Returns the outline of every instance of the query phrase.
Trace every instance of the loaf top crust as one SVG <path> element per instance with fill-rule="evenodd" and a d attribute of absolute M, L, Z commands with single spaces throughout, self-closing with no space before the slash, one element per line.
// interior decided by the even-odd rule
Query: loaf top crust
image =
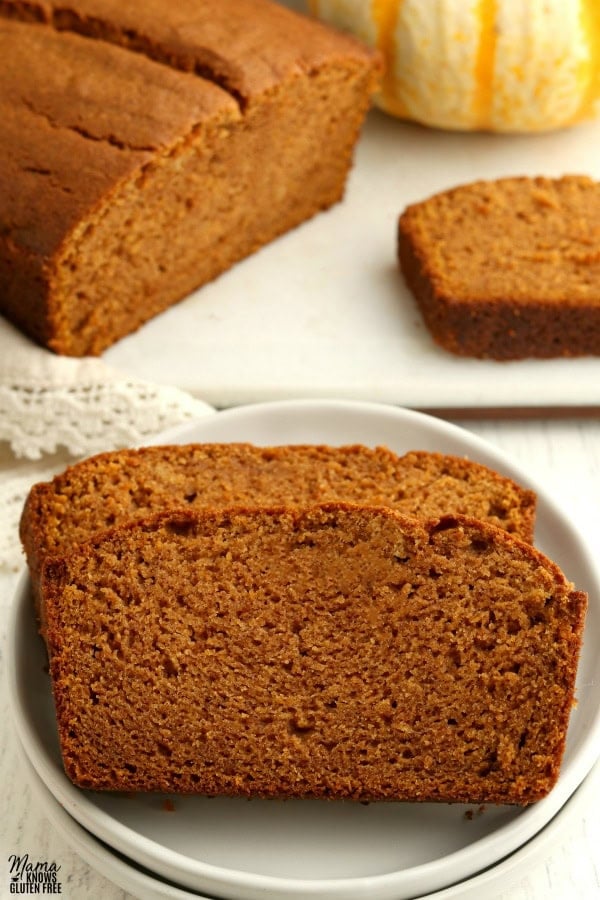
<path fill-rule="evenodd" d="M 243 104 L 250 103 L 288 78 L 310 74 L 321 66 L 334 64 L 362 66 L 377 55 L 351 36 L 338 32 L 316 20 L 294 12 L 271 0 L 180 0 L 174 3 L 163 0 L 124 3 L 119 0 L 74 0 L 68 4 L 43 0 L 24 3 L 19 0 L 3 0 L 0 10 L 9 15 L 34 17 L 59 28 L 85 33 L 105 41 L 122 44 L 184 71 L 194 71 L 220 83 Z"/>
<path fill-rule="evenodd" d="M 341 72 L 374 67 L 374 55 L 356 41 L 266 0 L 232 0 L 126 3 L 109 0 L 85 0 L 70 5 L 2 0 L 0 7 L 0 107 L 2 123 L 0 146 L 0 223 L 17 251 L 48 259 L 59 250 L 64 239 L 115 190 L 124 179 L 154 163 L 158 154 L 172 154 L 201 129 L 227 129 L 240 121 L 251 107 L 260 106 L 290 78 L 305 77 L 327 65 Z"/>
<path fill-rule="evenodd" d="M 171 148 L 200 123 L 217 120 L 225 126 L 241 116 L 236 102 L 219 87 L 196 76 L 179 72 L 121 48 L 43 26 L 0 19 L 0 105 L 3 137 L 0 143 L 0 168 L 5 174 L 0 192 L 0 219 L 19 246 L 46 257 L 55 251 L 66 233 L 117 184 L 147 163 L 158 150 Z"/>
<path fill-rule="evenodd" d="M 443 300 L 451 304 L 478 305 L 513 304 L 515 308 L 532 303 L 573 307 L 599 304 L 600 255 L 597 250 L 600 237 L 600 184 L 585 176 L 569 175 L 558 179 L 522 177 L 474 182 L 442 192 L 407 208 L 399 220 L 399 240 L 408 246 L 418 261 L 434 302 Z"/>
<path fill-rule="evenodd" d="M 531 546 L 486 523 L 457 515 L 422 523 L 391 510 L 335 503 L 302 509 L 236 509 L 163 513 L 107 532 L 44 565 L 43 587 L 48 613 L 48 644 L 63 756 L 68 775 L 80 786 L 112 790 L 158 790 L 256 796 L 296 796 L 527 803 L 546 795 L 556 781 L 565 744 L 586 604 L 586 595 L 573 589 L 558 567 Z"/>

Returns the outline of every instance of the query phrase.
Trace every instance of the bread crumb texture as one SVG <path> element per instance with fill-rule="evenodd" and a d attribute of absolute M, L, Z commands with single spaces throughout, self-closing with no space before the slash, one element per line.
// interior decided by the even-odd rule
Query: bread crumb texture
<path fill-rule="evenodd" d="M 398 250 L 401 269 L 434 339 L 448 351 L 461 355 L 502 360 L 600 355 L 600 184 L 584 176 L 566 176 L 562 178 L 510 178 L 461 186 L 409 206 L 400 217 Z"/>
<path fill-rule="evenodd" d="M 571 587 L 557 567 L 529 545 L 488 524 L 459 515 L 420 523 L 393 510 L 336 503 L 301 509 L 245 509 L 168 512 L 122 526 L 45 563 L 43 581 L 53 685 L 64 764 L 69 777 L 79 786 L 101 790 L 186 792 L 210 795 L 455 801 L 527 804 L 545 796 L 557 779 L 571 707 L 586 598 Z"/>

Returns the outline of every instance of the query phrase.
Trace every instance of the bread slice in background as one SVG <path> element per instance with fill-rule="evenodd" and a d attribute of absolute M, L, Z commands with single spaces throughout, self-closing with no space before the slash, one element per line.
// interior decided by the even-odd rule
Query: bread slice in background
<path fill-rule="evenodd" d="M 446 350 L 459 355 L 502 360 L 600 355 L 600 184 L 585 176 L 567 176 L 556 179 L 537 177 L 507 178 L 462 185 L 409 206 L 400 217 L 398 229 L 398 253 L 402 272 L 435 341 Z"/>

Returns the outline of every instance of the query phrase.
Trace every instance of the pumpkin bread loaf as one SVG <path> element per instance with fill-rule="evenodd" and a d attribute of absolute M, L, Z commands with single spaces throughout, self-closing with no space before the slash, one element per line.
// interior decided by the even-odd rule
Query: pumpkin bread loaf
<path fill-rule="evenodd" d="M 73 0 L 67 4 L 43 0 L 0 0 L 0 312 L 34 339 L 58 353 L 75 356 L 98 353 L 237 261 L 341 198 L 354 146 L 379 74 L 379 57 L 355 40 L 269 0 L 195 0 L 127 2 L 120 0 Z"/>
<path fill-rule="evenodd" d="M 488 520 L 528 541 L 533 541 L 536 495 L 493 471 L 467 459 L 426 452 L 412 452 L 400 457 L 385 448 L 370 449 L 360 445 L 341 447 L 297 445 L 264 448 L 241 443 L 158 446 L 99 454 L 68 468 L 50 482 L 36 484 L 28 494 L 21 520 L 21 536 L 36 592 L 42 558 L 67 552 L 71 545 L 88 539 L 94 532 L 165 509 L 243 505 L 301 504 L 337 500 L 393 507 L 411 516 L 434 517 L 446 513 L 461 513 Z"/>
<path fill-rule="evenodd" d="M 407 284 L 413 293 L 434 339 L 444 348 L 459 355 L 505 360 L 532 357 L 548 358 L 600 354 L 600 185 L 587 177 L 569 176 L 558 179 L 540 178 L 511 178 L 462 186 L 408 207 L 399 220 L 399 259 Z"/>
<path fill-rule="evenodd" d="M 162 513 L 106 532 L 60 558 L 46 560 L 43 576 L 51 673 L 66 774 L 79 786 L 102 790 L 187 792 L 210 795 L 337 798 L 528 804 L 548 794 L 558 776 L 572 704 L 586 598 L 568 583 L 558 568 L 532 547 L 490 524 L 463 517 L 447 517 L 423 523 L 389 509 L 333 504 L 303 509 L 236 509 Z"/>

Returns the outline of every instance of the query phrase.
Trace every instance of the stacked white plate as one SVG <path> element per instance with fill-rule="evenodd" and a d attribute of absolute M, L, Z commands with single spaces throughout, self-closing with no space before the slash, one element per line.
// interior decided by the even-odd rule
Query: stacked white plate
<path fill-rule="evenodd" d="M 578 707 L 573 711 L 560 780 L 549 796 L 528 808 L 431 804 L 245 800 L 145 795 L 129 796 L 81 791 L 67 780 L 62 768 L 44 646 L 36 631 L 27 576 L 22 579 L 15 600 L 8 641 L 10 689 L 16 727 L 32 772 L 33 784 L 49 816 L 81 855 L 120 885 L 140 897 L 182 898 L 208 895 L 233 900 L 262 900 L 266 897 L 395 900 L 419 897 L 470 897 L 485 884 L 545 848 L 578 802 L 571 799 L 596 762 L 600 745 L 600 657 L 594 649 L 600 637 L 600 576 L 583 540 L 540 485 L 488 444 L 456 427 L 421 414 L 374 404 L 298 401 L 244 407 L 210 416 L 193 426 L 163 436 L 160 442 L 249 441 L 258 444 L 308 443 L 385 445 L 399 454 L 416 448 L 470 457 L 534 489 L 538 495 L 537 546 L 555 560 L 578 587 L 588 591 L 590 599 L 577 687 Z"/>
<path fill-rule="evenodd" d="M 418 899 L 421 900 L 477 900 L 495 895 L 497 891 L 507 891 L 522 878 L 524 872 L 529 871 L 542 861 L 549 858 L 568 832 L 575 829 L 583 817 L 592 797 L 600 792 L 600 764 L 596 764 L 591 773 L 554 818 L 532 839 L 512 854 L 487 870 L 450 887 Z M 141 900 L 209 900 L 208 895 L 183 889 L 138 866 L 100 841 L 79 825 L 75 819 L 66 813 L 41 780 L 31 764 L 26 762 L 30 786 L 45 813 L 58 833 L 87 863 L 124 890 Z M 273 894 L 265 896 L 277 897 Z"/>

